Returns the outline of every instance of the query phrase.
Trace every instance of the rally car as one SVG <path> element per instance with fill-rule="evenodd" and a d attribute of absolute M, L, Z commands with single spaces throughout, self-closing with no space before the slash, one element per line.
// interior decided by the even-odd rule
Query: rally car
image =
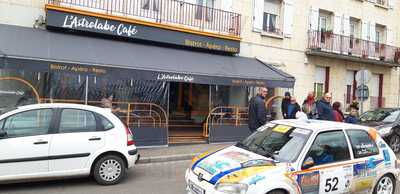
<path fill-rule="evenodd" d="M 394 194 L 399 172 L 396 161 L 396 155 L 378 134 L 375 129 L 362 126 L 327 121 L 307 120 L 281 120 L 271 122 L 261 127 L 249 137 L 233 146 L 201 154 L 193 159 L 191 166 L 187 169 L 185 177 L 187 185 L 187 191 L 191 194 L 326 194 L 359 193 Z"/>

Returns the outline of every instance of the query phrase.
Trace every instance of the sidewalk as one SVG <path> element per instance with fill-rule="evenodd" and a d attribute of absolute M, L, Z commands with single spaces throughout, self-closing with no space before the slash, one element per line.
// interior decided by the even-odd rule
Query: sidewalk
<path fill-rule="evenodd" d="M 183 145 L 174 145 L 167 147 L 143 148 L 138 148 L 138 151 L 141 156 L 138 164 L 154 163 L 161 162 L 177 161 L 184 160 L 191 160 L 195 156 L 206 151 L 210 150 L 214 150 L 216 149 L 233 145 L 233 143 L 222 143 L 218 144 L 205 144 Z M 400 166 L 400 154 L 397 154 L 397 162 Z"/>
<path fill-rule="evenodd" d="M 140 159 L 137 164 L 153 163 L 160 162 L 176 161 L 183 160 L 190 160 L 195 156 L 208 150 L 213 150 L 231 145 L 234 143 L 222 143 L 220 144 L 205 144 L 183 145 L 175 145 L 167 147 L 151 148 L 137 148 L 140 155 Z"/>

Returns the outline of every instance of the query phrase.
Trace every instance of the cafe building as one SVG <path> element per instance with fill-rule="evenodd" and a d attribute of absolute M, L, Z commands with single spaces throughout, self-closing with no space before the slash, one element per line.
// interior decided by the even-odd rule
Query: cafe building
<path fill-rule="evenodd" d="M 160 1 L 127 0 L 121 1 L 93 1 L 58 0 L 49 2 L 45 5 L 46 19 L 42 27 L 32 28 L 0 24 L 0 111 L 4 112 L 13 107 L 36 103 L 79 103 L 110 108 L 133 132 L 137 145 L 142 146 L 160 146 L 177 143 L 224 142 L 236 141 L 248 135 L 247 120 L 247 108 L 249 99 L 255 95 L 257 87 L 268 86 L 270 100 L 266 103 L 271 110 L 269 115 L 272 119 L 279 112 L 274 101 L 275 91 L 281 88 L 293 88 L 295 79 L 290 75 L 258 59 L 238 56 L 240 52 L 240 40 L 241 18 L 240 14 L 187 2 L 170 0 Z"/>

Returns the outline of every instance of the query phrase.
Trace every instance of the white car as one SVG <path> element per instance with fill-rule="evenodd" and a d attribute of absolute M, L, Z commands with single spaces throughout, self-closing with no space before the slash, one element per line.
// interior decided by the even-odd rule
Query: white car
<path fill-rule="evenodd" d="M 272 122 L 260 127 L 257 131 L 241 142 L 235 145 L 218 150 L 204 153 L 193 159 L 191 167 L 186 171 L 187 192 L 193 194 L 329 194 L 356 193 L 394 194 L 399 172 L 396 161 L 396 155 L 379 135 L 375 129 L 361 126 L 327 121 L 307 120 L 282 120 Z"/>
<path fill-rule="evenodd" d="M 133 166 L 139 158 L 131 131 L 110 110 L 91 106 L 72 104 L 37 104 L 19 107 L 0 116 L 0 182 L 13 182 L 21 180 L 42 179 L 73 176 L 83 176 L 92 175 L 97 182 L 102 185 L 109 185 L 116 184 L 122 180 L 128 169 Z"/>

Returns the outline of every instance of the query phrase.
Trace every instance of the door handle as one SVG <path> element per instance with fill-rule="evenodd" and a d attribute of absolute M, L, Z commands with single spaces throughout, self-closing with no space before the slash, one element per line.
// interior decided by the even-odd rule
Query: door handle
<path fill-rule="evenodd" d="M 35 145 L 48 144 L 48 141 L 44 141 L 40 140 L 36 142 L 34 142 L 34 146 Z"/>
<path fill-rule="evenodd" d="M 93 137 L 87 140 L 92 141 L 98 141 L 102 139 L 99 137 Z"/>

